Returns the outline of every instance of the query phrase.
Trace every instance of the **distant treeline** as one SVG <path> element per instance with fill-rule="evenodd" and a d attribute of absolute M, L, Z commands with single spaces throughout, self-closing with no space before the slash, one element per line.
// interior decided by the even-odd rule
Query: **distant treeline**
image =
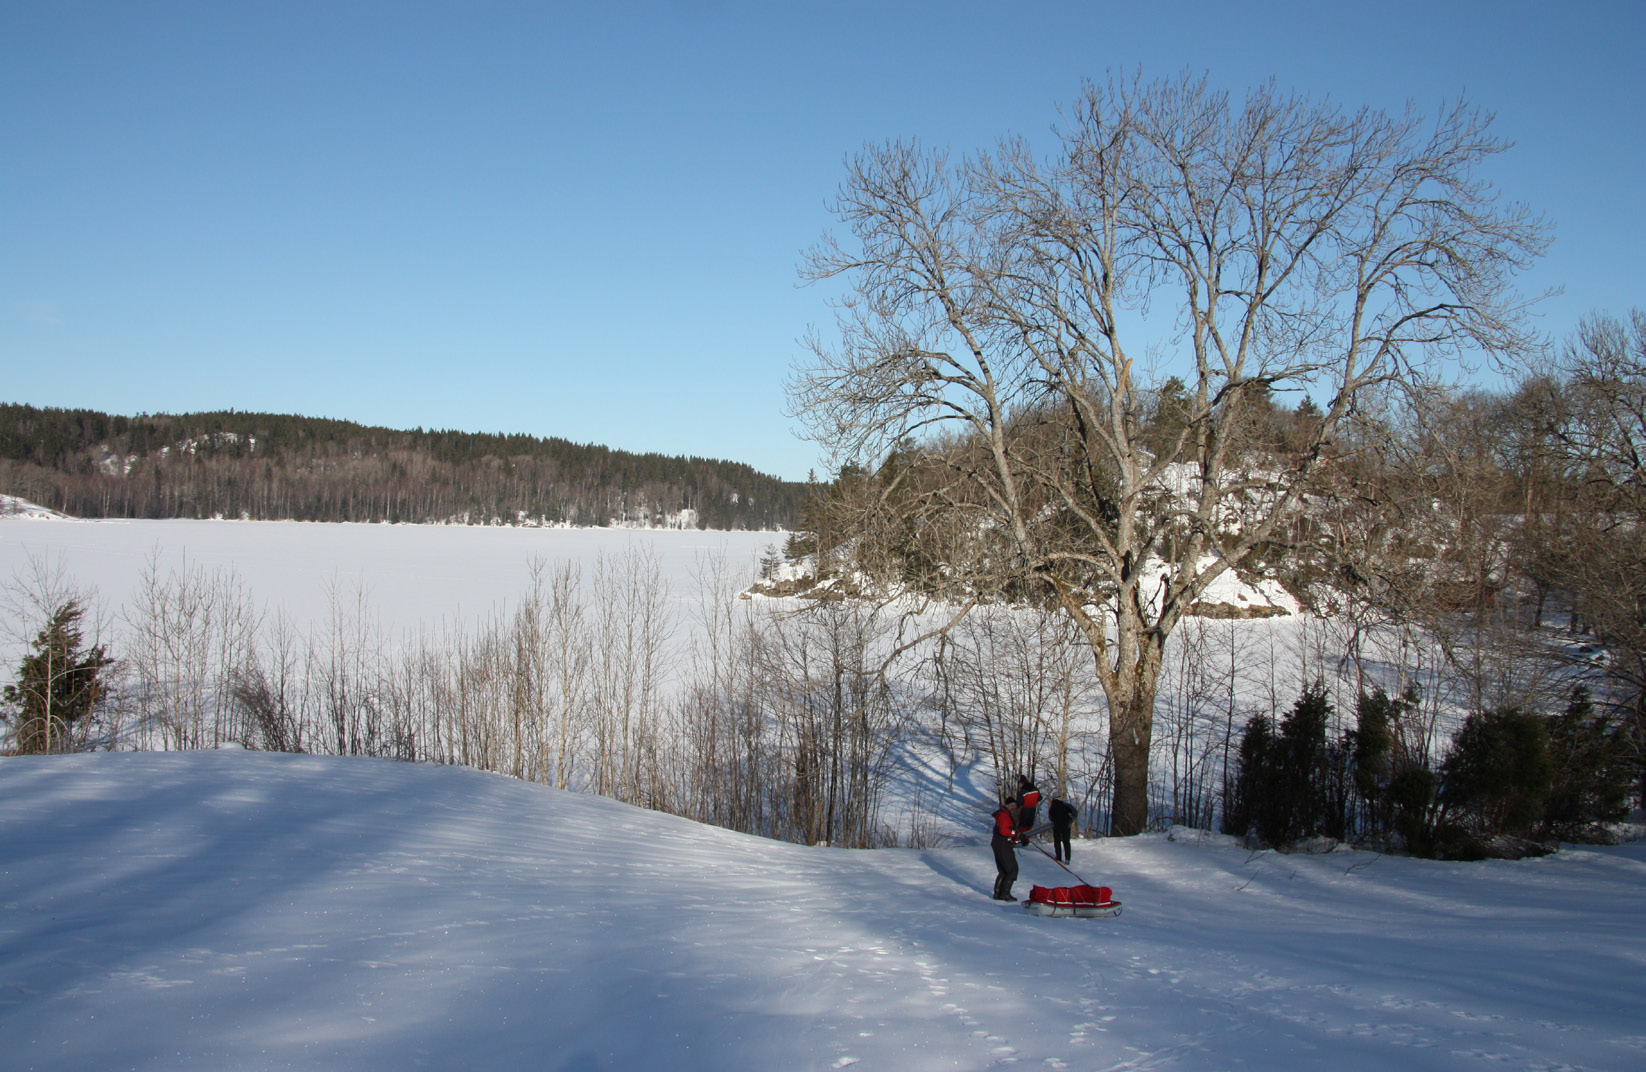
<path fill-rule="evenodd" d="M 697 527 L 723 529 L 792 528 L 808 487 L 762 474 L 745 464 L 700 458 L 631 453 L 554 438 L 370 427 L 339 420 L 231 411 L 176 415 L 113 416 L 101 412 L 0 404 L 0 491 L 83 518 L 234 518 L 364 522 L 426 522 L 676 525 L 693 516 Z"/>

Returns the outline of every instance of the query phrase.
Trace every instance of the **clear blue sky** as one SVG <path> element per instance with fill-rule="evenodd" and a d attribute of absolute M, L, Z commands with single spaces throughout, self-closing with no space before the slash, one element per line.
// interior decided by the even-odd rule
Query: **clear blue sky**
<path fill-rule="evenodd" d="M 1274 76 L 1282 87 L 1393 110 L 1464 94 L 1498 115 L 1497 132 L 1518 144 L 1491 172 L 1502 191 L 1550 217 L 1557 241 L 1525 289 L 1566 288 L 1545 306 L 1544 328 L 1562 337 L 1585 312 L 1646 306 L 1646 3 L 965 3 L 348 3 L 111 3 L 10 0 L 0 5 L 0 400 L 125 413 L 235 408 L 326 416 L 376 424 L 551 435 L 634 450 L 731 458 L 788 478 L 804 479 L 819 452 L 793 436 L 781 389 L 807 326 L 830 324 L 824 293 L 795 286 L 798 257 L 831 224 L 824 205 L 843 175 L 843 158 L 866 141 L 906 135 L 968 151 L 1010 131 L 1041 138 L 1084 78 L 1140 67 L 1150 76 L 1200 70 L 1235 91 Z"/>

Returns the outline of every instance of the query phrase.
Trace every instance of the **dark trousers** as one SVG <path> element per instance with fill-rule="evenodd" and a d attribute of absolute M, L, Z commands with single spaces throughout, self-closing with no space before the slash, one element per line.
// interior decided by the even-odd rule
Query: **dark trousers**
<path fill-rule="evenodd" d="M 1018 866 L 1012 840 L 996 834 L 991 837 L 991 847 L 993 851 L 998 871 L 994 894 L 995 899 L 1010 899 L 1012 895 L 1012 887 L 1018 876 Z"/>
<path fill-rule="evenodd" d="M 1054 851 L 1055 857 L 1058 861 L 1066 863 L 1072 859 L 1072 854 L 1070 842 L 1071 826 L 1054 826 L 1053 831 Z"/>

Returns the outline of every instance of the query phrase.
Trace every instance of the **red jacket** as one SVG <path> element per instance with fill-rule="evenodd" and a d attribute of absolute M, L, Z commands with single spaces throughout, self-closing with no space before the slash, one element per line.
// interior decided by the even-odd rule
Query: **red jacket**
<path fill-rule="evenodd" d="M 1009 807 L 1003 806 L 993 814 L 996 835 L 1010 839 L 1015 837 L 1018 833 L 1016 812 Z"/>

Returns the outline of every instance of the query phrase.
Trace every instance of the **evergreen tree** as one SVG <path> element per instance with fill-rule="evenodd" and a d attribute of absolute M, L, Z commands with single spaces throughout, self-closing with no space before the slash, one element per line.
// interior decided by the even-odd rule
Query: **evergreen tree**
<path fill-rule="evenodd" d="M 1357 706 L 1353 745 L 1354 784 L 1356 793 L 1367 809 L 1367 827 L 1375 834 L 1389 828 L 1388 794 L 1393 736 L 1391 725 L 1395 720 L 1394 708 L 1398 702 L 1391 699 L 1381 687 L 1377 687 L 1370 693 L 1361 692 Z"/>
<path fill-rule="evenodd" d="M 1434 846 L 1435 808 L 1439 777 L 1425 764 L 1412 764 L 1395 772 L 1391 777 L 1387 791 L 1388 806 L 1393 830 L 1410 853 L 1421 856 L 1432 855 Z"/>
<path fill-rule="evenodd" d="M 1564 840 L 1575 840 L 1596 824 L 1619 821 L 1627 815 L 1633 777 L 1627 721 L 1596 713 L 1587 689 L 1579 685 L 1565 712 L 1550 719 L 1547 726 L 1549 760 L 1552 768 L 1551 786 L 1545 807 L 1543 823 L 1546 833 Z"/>
<path fill-rule="evenodd" d="M 75 599 L 60 604 L 37 635 L 19 667 L 17 683 L 7 686 L 1 696 L 4 718 L 12 728 L 14 749 L 20 755 L 66 751 L 72 744 L 71 728 L 95 711 L 105 695 L 104 670 L 113 662 L 101 644 L 85 648 L 81 626 L 85 608 Z"/>
<path fill-rule="evenodd" d="M 1514 708 L 1505 708 L 1468 716 L 1440 769 L 1440 798 L 1446 818 L 1475 833 L 1487 836 L 1498 833 L 1530 837 L 1542 818 L 1555 770 L 1549 758 L 1547 725 L 1544 717 Z"/>
<path fill-rule="evenodd" d="M 1225 805 L 1223 828 L 1225 833 L 1246 837 L 1269 825 L 1270 820 L 1263 810 L 1272 803 L 1266 789 L 1270 780 L 1274 739 L 1270 719 L 1264 715 L 1257 715 L 1248 722 L 1242 734 L 1233 786 Z"/>
<path fill-rule="evenodd" d="M 1413 780 L 1415 764 L 1397 747 L 1401 725 L 1417 710 L 1418 695 L 1412 688 L 1399 698 L 1390 696 L 1380 686 L 1368 693 L 1362 693 L 1357 704 L 1356 727 L 1346 744 L 1350 754 L 1354 792 L 1364 807 L 1361 829 L 1372 838 L 1381 839 L 1400 831 L 1402 824 L 1409 826 L 1410 812 L 1415 807 L 1420 812 L 1428 805 L 1423 779 Z"/>
<path fill-rule="evenodd" d="M 1345 744 L 1328 745 L 1326 728 L 1332 708 L 1322 683 L 1308 687 L 1274 732 L 1267 716 L 1258 715 L 1249 722 L 1242 737 L 1234 788 L 1225 813 L 1224 832 L 1240 835 L 1254 834 L 1260 841 L 1277 847 L 1319 833 L 1343 837 L 1349 779 Z"/>
<path fill-rule="evenodd" d="M 1305 690 L 1281 723 L 1274 789 L 1278 804 L 1274 817 L 1277 821 L 1269 832 L 1259 831 L 1270 844 L 1279 845 L 1324 832 L 1326 824 L 1327 804 L 1328 753 L 1326 727 L 1332 710 L 1323 684 L 1317 682 Z"/>

